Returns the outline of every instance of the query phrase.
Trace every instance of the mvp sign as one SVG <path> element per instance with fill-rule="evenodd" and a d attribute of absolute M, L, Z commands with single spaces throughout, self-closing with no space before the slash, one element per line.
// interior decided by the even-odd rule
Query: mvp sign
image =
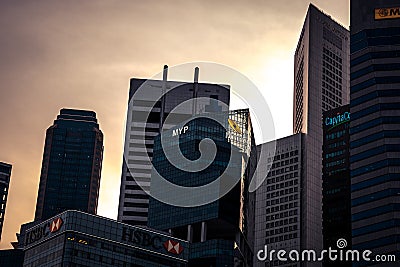
<path fill-rule="evenodd" d="M 399 19 L 400 17 L 400 7 L 395 7 L 391 8 L 376 8 L 375 11 L 375 20 L 390 19 Z"/>

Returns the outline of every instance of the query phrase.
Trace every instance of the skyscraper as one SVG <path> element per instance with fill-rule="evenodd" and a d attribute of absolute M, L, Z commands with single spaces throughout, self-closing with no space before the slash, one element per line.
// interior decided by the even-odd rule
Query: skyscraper
<path fill-rule="evenodd" d="M 399 202 L 400 188 L 399 180 L 400 176 L 400 50 L 400 4 L 398 0 L 363 1 L 359 0 L 351 0 L 351 78 L 350 109 L 351 113 L 350 132 L 351 150 L 350 154 L 352 219 L 353 249 L 369 249 L 375 254 L 394 254 L 400 259 L 400 206 Z M 359 266 L 379 266 L 369 263 L 359 263 Z M 395 266 L 393 265 L 378 265 L 382 266 Z"/>
<path fill-rule="evenodd" d="M 323 227 L 324 249 L 333 248 L 337 248 L 337 240 L 344 238 L 347 242 L 348 247 L 351 247 L 351 212 L 350 189 L 350 164 L 349 159 L 350 155 L 349 148 L 349 138 L 350 118 L 349 105 L 345 105 L 325 112 L 323 116 L 323 183 Z M 326 261 L 324 266 L 337 266 L 338 262 L 332 262 Z M 339 266 L 351 266 L 351 262 L 341 262 Z"/>
<path fill-rule="evenodd" d="M 167 81 L 167 69 L 165 66 L 164 73 L 164 80 L 151 80 L 132 78 L 130 81 L 130 85 L 127 116 L 125 137 L 124 158 L 122 169 L 119 205 L 118 214 L 118 220 L 133 225 L 147 225 L 148 207 L 151 170 L 152 166 L 151 163 L 154 143 L 153 138 L 159 134 L 162 130 L 168 129 L 191 117 L 194 112 L 198 113 L 223 111 L 227 111 L 227 106 L 215 106 L 211 104 L 209 99 L 216 99 L 229 106 L 230 93 L 229 86 L 225 85 L 198 83 L 195 78 L 195 83 Z M 174 116 L 174 122 L 164 123 L 169 114 Z M 204 98 L 196 102 L 185 105 L 185 101 L 189 101 L 197 98 Z M 144 138 L 145 146 L 141 145 Z M 147 117 L 146 110 L 149 113 Z M 141 132 L 145 129 L 145 133 Z"/>
<path fill-rule="evenodd" d="M 47 129 L 43 157 L 39 188 L 35 216 L 35 221 L 47 219 L 63 211 L 70 209 L 78 210 L 94 214 L 96 214 L 97 208 L 102 165 L 103 147 L 103 135 L 96 120 L 96 113 L 92 111 L 69 109 L 61 109 L 60 113 L 52 126 Z"/>
<path fill-rule="evenodd" d="M 308 238 L 305 236 L 307 227 L 305 218 L 309 215 L 306 214 L 306 206 L 302 203 L 306 200 L 301 194 L 302 185 L 306 178 L 303 172 L 303 167 L 304 161 L 303 157 L 304 149 L 304 134 L 296 134 L 263 144 L 257 146 L 257 151 L 267 155 L 259 159 L 265 160 L 258 163 L 261 169 L 258 174 L 264 176 L 259 178 L 264 180 L 260 187 L 256 191 L 255 218 L 255 227 L 254 266 L 301 266 L 298 262 L 279 261 L 276 258 L 272 260 L 262 261 L 257 258 L 258 251 L 263 250 L 266 244 L 268 247 L 268 251 L 275 250 L 284 250 L 288 252 L 292 250 L 300 251 L 301 247 L 301 238 Z M 273 149 L 276 143 L 276 150 Z"/>
<path fill-rule="evenodd" d="M 174 135 L 175 128 L 165 131 L 155 138 L 151 192 L 148 226 L 164 231 L 168 231 L 175 237 L 188 240 L 190 243 L 189 266 L 252 266 L 252 260 L 253 210 L 249 208 L 252 204 L 248 190 L 252 169 L 250 162 L 246 166 L 243 162 L 252 161 L 256 155 L 251 123 L 248 110 L 236 110 L 230 112 L 229 118 L 227 112 L 211 115 L 207 118 L 201 117 L 196 117 L 181 126 L 186 127 L 187 131 L 179 135 Z M 170 191 L 161 185 L 154 175 L 155 170 L 170 182 L 179 186 L 200 188 L 211 184 L 220 178 L 218 182 L 206 190 L 204 194 L 194 191 L 189 196 L 190 200 L 209 198 L 214 200 L 204 204 L 190 207 L 181 207 L 168 204 L 153 198 L 155 191 L 163 191 L 172 198 L 182 198 L 176 191 Z M 174 166 L 166 155 L 166 151 L 174 147 L 179 147 L 183 155 L 194 163 L 200 156 L 199 143 L 205 139 L 212 139 L 216 147 L 216 154 L 211 164 L 201 171 L 195 172 L 183 171 L 184 163 L 180 166 Z M 232 188 L 226 194 L 220 195 L 224 187 L 231 182 Z M 209 118 L 213 116 L 219 116 L 224 126 Z"/>
<path fill-rule="evenodd" d="M 301 240 L 302 247 L 312 249 L 322 249 L 322 152 L 323 136 L 321 118 L 322 120 L 322 112 L 348 103 L 349 97 L 349 32 L 330 17 L 310 4 L 296 50 L 294 61 L 295 68 L 294 75 L 294 95 L 293 128 L 294 133 L 305 133 L 304 142 L 304 175 L 305 179 L 302 190 L 303 205 L 307 216 L 302 219 L 306 221 Z"/>
<path fill-rule="evenodd" d="M 0 163 L 0 214 L 0 238 L 1 240 L 1 236 L 3 227 L 6 208 L 7 199 L 8 195 L 12 166 L 8 164 L 1 162 Z"/>

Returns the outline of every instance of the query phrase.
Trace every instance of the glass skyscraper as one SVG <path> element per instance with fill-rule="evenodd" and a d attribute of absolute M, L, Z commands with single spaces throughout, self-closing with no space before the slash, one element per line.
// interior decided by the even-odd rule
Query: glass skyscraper
<path fill-rule="evenodd" d="M 323 229 L 324 249 L 328 250 L 329 247 L 333 248 L 337 248 L 337 240 L 344 238 L 347 242 L 347 246 L 351 248 L 351 222 L 350 179 L 350 164 L 349 159 L 350 155 L 349 148 L 349 138 L 350 118 L 349 105 L 345 105 L 325 112 L 323 114 L 323 171 Z M 338 262 L 326 261 L 323 266 L 337 266 Z M 351 266 L 351 262 L 341 262 L 339 266 Z"/>
<path fill-rule="evenodd" d="M 103 152 L 103 135 L 96 120 L 96 113 L 92 111 L 69 109 L 61 109 L 60 113 L 52 126 L 47 129 L 43 157 L 39 188 L 35 216 L 35 221 L 40 221 L 51 217 L 61 212 L 69 209 L 73 209 L 96 214 L 97 208 L 101 173 Z"/>
<path fill-rule="evenodd" d="M 7 163 L 0 162 L 0 214 L 0 240 L 1 238 L 6 208 L 7 199 L 8 195 L 10 181 L 12 166 L 9 164 L 5 164 Z"/>
<path fill-rule="evenodd" d="M 294 133 L 305 133 L 304 142 L 305 151 L 303 172 L 305 179 L 302 189 L 303 206 L 305 211 L 303 219 L 305 227 L 302 231 L 301 244 L 303 248 L 321 250 L 323 241 L 322 236 L 322 156 L 323 134 L 321 120 L 322 112 L 349 103 L 349 31 L 314 6 L 310 4 L 295 53 L 294 64 L 294 94 L 293 127 Z M 320 263 L 308 263 L 311 265 Z"/>
<path fill-rule="evenodd" d="M 162 130 L 169 129 L 189 118 L 195 113 L 227 111 L 227 106 L 215 106 L 211 104 L 209 99 L 216 99 L 229 106 L 230 93 L 229 86 L 213 84 L 167 81 L 165 76 L 165 81 L 161 80 L 151 80 L 131 78 L 130 85 L 125 137 L 124 158 L 122 169 L 118 216 L 118 220 L 133 225 L 147 225 L 148 208 L 151 170 L 151 160 L 153 155 L 154 137 L 158 135 Z M 187 101 L 197 98 L 204 98 L 198 101 L 179 108 L 176 107 Z M 174 122 L 164 120 L 170 115 L 174 115 Z M 168 69 L 164 69 L 165 74 Z M 141 145 L 144 141 L 146 145 Z M 143 89 L 145 93 L 141 94 Z M 195 110 L 192 106 L 196 106 Z M 145 129 L 145 133 L 141 132 Z"/>
<path fill-rule="evenodd" d="M 189 197 L 193 199 L 198 197 L 202 198 L 217 199 L 206 204 L 189 207 L 180 207 L 168 204 L 151 197 L 150 201 L 148 226 L 157 229 L 170 232 L 173 236 L 190 241 L 189 266 L 252 266 L 252 251 L 254 216 L 253 209 L 254 199 L 248 192 L 249 179 L 252 173 L 252 166 L 250 162 L 254 161 L 256 156 L 254 139 L 248 110 L 237 110 L 229 113 L 209 114 L 208 118 L 202 117 L 195 117 L 180 127 L 187 127 L 186 131 L 178 136 L 174 134 L 175 128 L 165 131 L 155 138 L 153 161 L 154 169 L 170 182 L 179 186 L 190 187 L 201 187 L 213 182 L 219 177 L 222 177 L 220 181 L 202 195 L 194 191 Z M 166 156 L 166 151 L 172 147 L 178 147 L 187 159 L 194 161 L 200 158 L 199 143 L 205 139 L 212 139 L 216 147 L 216 156 L 209 166 L 199 172 L 190 172 L 182 170 L 183 166 L 174 166 Z M 155 191 L 165 190 L 152 174 L 152 183 L 150 191 L 153 195 Z M 219 197 L 226 183 L 232 183 L 232 189 L 225 194 Z M 163 193 L 176 198 L 182 197 L 172 190 Z M 225 123 L 222 125 L 209 117 L 218 117 Z M 229 167 L 230 171 L 226 172 Z"/>
<path fill-rule="evenodd" d="M 394 254 L 400 258 L 400 147 L 400 2 L 396 0 L 381 0 L 377 1 L 351 0 L 351 82 L 350 105 L 351 115 L 350 130 L 351 152 L 350 158 L 351 178 L 351 192 L 353 249 L 369 249 L 375 254 Z M 361 263 L 356 266 L 379 266 L 369 263 Z M 382 266 L 395 266 L 393 265 L 378 265 Z"/>

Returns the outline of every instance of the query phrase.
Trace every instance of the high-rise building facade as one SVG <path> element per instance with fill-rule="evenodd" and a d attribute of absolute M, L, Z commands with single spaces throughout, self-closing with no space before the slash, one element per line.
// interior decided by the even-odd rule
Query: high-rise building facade
<path fill-rule="evenodd" d="M 0 163 L 0 214 L 0 240 L 1 238 L 6 208 L 7 199 L 8 195 L 10 180 L 11 175 L 12 165 L 1 162 Z"/>
<path fill-rule="evenodd" d="M 375 254 L 394 254 L 400 258 L 400 147 L 400 2 L 396 0 L 385 0 L 373 1 L 351 0 L 351 82 L 350 105 L 351 116 L 350 129 L 350 138 L 351 150 L 350 154 L 352 221 L 353 249 L 369 249 Z M 374 265 L 370 263 L 360 263 L 356 266 L 395 266 L 393 265 Z"/>
<path fill-rule="evenodd" d="M 328 250 L 329 247 L 336 248 L 338 239 L 345 239 L 349 248 L 351 247 L 351 203 L 350 199 L 351 195 L 350 190 L 350 164 L 349 160 L 350 154 L 349 150 L 350 144 L 349 130 L 350 126 L 350 118 L 349 105 L 345 105 L 325 112 L 323 114 L 323 181 L 323 229 L 324 249 Z M 337 262 L 332 262 L 326 261 L 324 266 L 337 266 Z M 351 266 L 351 262 L 340 262 L 341 266 Z"/>
<path fill-rule="evenodd" d="M 302 247 L 312 249 L 322 250 L 322 156 L 323 134 L 321 120 L 323 112 L 348 103 L 349 99 L 349 31 L 314 6 L 310 4 L 296 50 L 294 62 L 294 95 L 293 128 L 294 133 L 305 133 L 304 142 L 304 166 L 303 171 L 305 179 L 302 190 L 302 195 L 305 212 L 305 229 L 301 239 Z"/>
<path fill-rule="evenodd" d="M 255 227 L 254 266 L 300 266 L 300 262 L 284 261 L 279 261 L 276 257 L 272 260 L 261 261 L 257 256 L 257 252 L 264 249 L 264 245 L 268 247 L 268 251 L 273 251 L 284 250 L 288 252 L 292 250 L 300 251 L 301 247 L 301 238 L 305 238 L 306 231 L 307 227 L 305 218 L 307 216 L 305 207 L 302 203 L 304 200 L 301 195 L 303 183 L 305 179 L 302 166 L 304 162 L 302 154 L 304 150 L 304 134 L 297 134 L 263 144 L 257 146 L 257 151 L 267 155 L 262 158 L 266 161 L 257 163 L 261 171 L 257 174 L 262 176 L 263 182 L 256 192 L 255 217 Z M 274 148 L 276 144 L 276 151 Z"/>
<path fill-rule="evenodd" d="M 210 118 L 195 117 L 184 125 L 188 130 L 178 136 L 174 136 L 174 127 L 170 131 L 165 131 L 155 138 L 154 153 L 153 159 L 154 169 L 168 181 L 179 186 L 200 188 L 211 184 L 220 178 L 219 182 L 211 186 L 204 194 L 194 191 L 189 197 L 193 199 L 211 199 L 207 203 L 190 207 L 181 207 L 168 204 L 151 197 L 150 202 L 148 227 L 170 232 L 175 237 L 188 240 L 190 243 L 189 266 L 252 266 L 252 248 L 254 217 L 251 197 L 248 191 L 249 181 L 252 171 L 249 161 L 254 161 L 255 153 L 255 147 L 250 118 L 248 110 L 230 111 L 229 118 L 227 112 L 214 115 L 222 117 L 223 125 Z M 199 143 L 206 138 L 213 140 L 216 148 L 216 155 L 210 165 L 198 172 L 190 172 L 182 170 L 183 166 L 174 166 L 166 155 L 166 151 L 172 147 L 179 147 L 183 155 L 194 163 L 200 156 Z M 182 196 L 173 191 L 166 190 L 152 175 L 151 193 L 164 190 L 171 198 L 181 198 Z M 225 194 L 220 195 L 228 183 L 232 183 L 232 188 Z M 248 160 L 247 166 L 243 163 Z"/>
<path fill-rule="evenodd" d="M 230 95 L 229 86 L 225 85 L 210 84 L 194 82 L 195 83 L 166 81 L 166 74 L 164 80 L 159 80 L 131 79 L 130 85 L 125 137 L 124 158 L 122 169 L 119 205 L 118 214 L 118 220 L 133 225 L 147 225 L 150 179 L 152 166 L 151 163 L 154 143 L 153 139 L 164 129 L 168 129 L 189 118 L 195 113 L 226 111 L 228 110 Z M 209 99 L 214 99 L 226 104 L 226 106 L 218 105 L 212 105 L 216 102 L 211 103 Z M 173 122 L 169 121 L 165 121 L 170 114 L 173 118 Z M 203 98 L 196 102 L 184 102 L 192 100 L 196 98 Z"/>
<path fill-rule="evenodd" d="M 51 217 L 61 212 L 69 209 L 73 209 L 96 214 L 98 201 L 101 174 L 103 150 L 103 135 L 96 120 L 96 113 L 92 111 L 69 109 L 61 109 L 60 113 L 52 126 L 47 129 L 43 157 L 39 188 L 35 216 L 35 221 L 40 221 Z"/>

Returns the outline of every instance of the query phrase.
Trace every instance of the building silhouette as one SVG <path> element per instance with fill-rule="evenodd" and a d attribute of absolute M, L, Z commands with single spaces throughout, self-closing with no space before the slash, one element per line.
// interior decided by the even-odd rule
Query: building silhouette
<path fill-rule="evenodd" d="M 12 169 L 12 165 L 1 162 L 0 163 L 0 214 L 0 240 L 1 238 L 5 215 L 7 200 L 9 189 L 11 173 Z"/>
<path fill-rule="evenodd" d="M 188 240 L 190 244 L 189 266 L 252 266 L 253 256 L 252 250 L 254 218 L 254 199 L 249 193 L 248 188 L 252 172 L 252 162 L 256 157 L 254 140 L 250 118 L 248 110 L 236 110 L 229 112 L 214 114 L 207 118 L 201 117 L 196 117 L 180 126 L 187 127 L 187 131 L 178 136 L 174 136 L 174 128 L 163 132 L 155 138 L 153 161 L 154 169 L 152 175 L 151 193 L 148 226 L 157 229 L 170 232 L 174 237 Z M 211 164 L 203 170 L 196 172 L 183 171 L 184 164 L 177 166 L 171 164 L 170 159 L 166 155 L 166 151 L 174 147 L 179 147 L 182 153 L 187 159 L 194 161 L 200 158 L 199 144 L 205 138 L 212 139 L 216 147 L 216 154 Z M 208 198 L 215 199 L 204 204 L 188 207 L 172 205 L 153 197 L 155 195 L 166 194 L 172 198 L 183 198 L 176 191 L 166 189 L 154 175 L 156 171 L 168 181 L 179 186 L 190 187 L 200 187 L 208 185 L 220 178 L 219 182 L 203 193 L 194 192 L 189 196 L 191 200 Z M 220 195 L 226 183 L 233 183 L 231 189 L 226 194 Z M 220 124 L 210 117 L 221 117 L 225 125 Z M 247 165 L 242 164 L 249 160 Z"/>
<path fill-rule="evenodd" d="M 19 249 L 0 251 L 0 262 L 4 257 L 4 262 L 9 262 L 14 259 L 20 261 L 21 265 L 4 265 L 7 266 L 102 266 L 106 267 L 121 266 L 131 266 L 188 267 L 189 243 L 175 238 L 165 233 L 142 227 L 131 226 L 111 219 L 75 210 L 67 210 L 41 222 L 38 221 L 21 226 L 18 245 Z"/>
<path fill-rule="evenodd" d="M 349 31 L 314 6 L 310 4 L 296 50 L 294 61 L 294 92 L 293 129 L 294 133 L 305 133 L 304 139 L 303 168 L 304 181 L 302 187 L 303 206 L 305 210 L 304 227 L 301 231 L 301 247 L 321 250 L 323 242 L 322 231 L 322 147 L 323 143 L 322 112 L 349 103 Z M 321 263 L 309 263 L 310 266 L 319 266 Z"/>
<path fill-rule="evenodd" d="M 306 178 L 303 171 L 304 165 L 304 141 L 305 135 L 300 133 L 262 144 L 257 145 L 257 152 L 268 156 L 260 157 L 258 162 L 260 170 L 259 174 L 259 179 L 264 181 L 256 191 L 255 218 L 255 244 L 254 251 L 255 255 L 259 250 L 263 250 L 266 244 L 268 247 L 268 251 L 275 250 L 284 250 L 288 252 L 292 250 L 300 251 L 301 247 L 302 230 L 307 228 L 305 219 L 307 216 L 304 196 L 302 194 L 302 186 Z M 256 257 L 254 257 L 254 266 L 300 266 L 299 262 L 290 262 L 280 261 L 276 258 L 271 261 L 261 261 Z"/>
<path fill-rule="evenodd" d="M 39 188 L 35 216 L 35 221 L 41 221 L 49 218 L 65 210 L 72 209 L 86 212 L 96 214 L 97 210 L 101 174 L 103 151 L 103 135 L 96 120 L 96 113 L 92 111 L 69 109 L 61 109 L 60 113 L 52 126 L 47 129 L 43 157 Z"/>
<path fill-rule="evenodd" d="M 324 249 L 337 248 L 337 241 L 340 239 L 345 239 L 349 248 L 351 247 L 351 222 L 350 163 L 349 159 L 350 155 L 350 136 L 349 138 L 350 118 L 349 105 L 345 105 L 325 112 L 323 114 L 323 206 L 323 231 Z M 337 262 L 326 261 L 323 266 L 337 266 Z M 341 262 L 339 266 L 351 266 L 351 262 Z"/>
<path fill-rule="evenodd" d="M 184 82 L 167 81 L 167 66 L 164 67 L 164 80 L 151 80 L 131 78 L 130 85 L 125 137 L 124 158 L 122 169 L 119 205 L 118 212 L 118 220 L 132 225 L 147 225 L 148 210 L 151 169 L 151 162 L 153 154 L 154 139 L 160 132 L 171 128 L 191 117 L 194 113 L 215 112 L 228 110 L 230 95 L 229 86 L 225 85 L 198 83 L 196 79 L 194 83 Z M 227 106 L 211 105 L 210 99 L 219 100 Z M 197 98 L 204 98 L 193 102 L 186 102 Z M 174 118 L 166 122 L 166 118 Z"/>
<path fill-rule="evenodd" d="M 351 0 L 351 81 L 350 104 L 351 117 L 350 128 L 350 149 L 352 233 L 353 249 L 363 250 L 367 249 L 373 251 L 373 254 L 393 254 L 400 258 L 400 207 L 399 202 L 400 186 L 399 182 L 400 154 L 400 49 L 400 2 L 395 0 L 367 1 Z M 394 262 L 387 265 L 379 264 L 375 265 L 368 262 L 361 262 L 353 266 L 393 266 Z"/>

